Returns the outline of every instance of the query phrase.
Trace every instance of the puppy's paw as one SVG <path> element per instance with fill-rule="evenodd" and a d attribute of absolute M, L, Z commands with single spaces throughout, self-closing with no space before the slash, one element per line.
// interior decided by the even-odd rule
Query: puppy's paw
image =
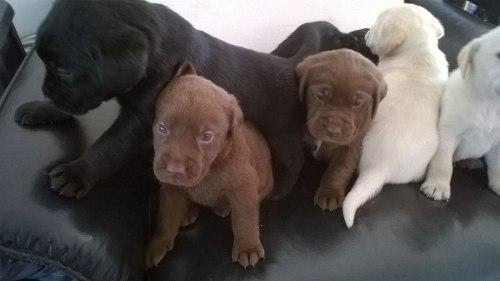
<path fill-rule="evenodd" d="M 427 180 L 422 185 L 420 189 L 421 191 L 429 197 L 435 200 L 449 200 L 451 193 L 451 188 L 449 183 L 439 181 Z"/>
<path fill-rule="evenodd" d="M 222 208 L 214 208 L 212 209 L 215 214 L 219 216 L 225 218 L 223 217 L 227 217 L 230 213 L 230 210 L 229 205 L 228 207 Z"/>
<path fill-rule="evenodd" d="M 145 260 L 145 264 L 147 268 L 156 267 L 161 261 L 165 257 L 166 253 L 172 250 L 174 245 L 174 240 L 157 238 L 153 238 L 148 244 L 146 249 Z"/>
<path fill-rule="evenodd" d="M 331 211 L 335 210 L 342 206 L 344 201 L 345 195 L 344 191 L 336 189 L 328 188 L 324 188 L 320 187 L 316 192 L 314 199 L 314 204 L 324 211 L 328 210 Z"/>
<path fill-rule="evenodd" d="M 56 167 L 49 172 L 50 182 L 51 185 L 50 190 L 55 192 L 62 196 L 72 198 L 81 199 L 90 191 L 94 184 L 93 182 L 89 182 L 85 181 L 84 177 L 85 171 L 79 160 L 78 160 L 65 164 L 60 165 Z"/>
<path fill-rule="evenodd" d="M 199 208 L 196 206 L 192 206 L 194 207 L 191 207 L 183 221 L 181 225 L 182 227 L 187 226 L 192 224 L 197 220 L 199 213 Z"/>
<path fill-rule="evenodd" d="M 55 106 L 48 102 L 44 101 L 32 101 L 34 102 L 29 102 L 22 105 L 17 108 L 15 114 L 14 118 L 16 122 L 22 125 L 29 126 L 35 126 L 51 124 L 59 123 L 66 120 L 72 118 L 72 116 L 61 111 L 56 108 Z"/>
<path fill-rule="evenodd" d="M 232 258 L 233 262 L 239 262 L 240 265 L 246 268 L 250 265 L 254 267 L 258 262 L 259 260 L 265 258 L 265 251 L 260 241 L 257 241 L 253 243 L 244 243 L 235 241 L 233 245 Z"/>

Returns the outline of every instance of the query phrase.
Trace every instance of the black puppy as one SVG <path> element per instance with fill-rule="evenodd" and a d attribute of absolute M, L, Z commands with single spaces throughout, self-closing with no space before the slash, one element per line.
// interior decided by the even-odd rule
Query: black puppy
<path fill-rule="evenodd" d="M 290 58 L 298 62 L 302 61 L 307 56 L 315 53 L 319 50 L 329 50 L 338 49 L 339 46 L 357 51 L 369 59 L 376 64 L 378 61 L 378 57 L 372 53 L 366 45 L 364 37 L 368 30 L 367 28 L 358 30 L 348 33 L 344 33 L 329 22 L 319 21 L 302 24 L 283 41 L 271 54 L 286 58 Z"/>
<path fill-rule="evenodd" d="M 348 33 L 356 38 L 354 47 L 350 47 L 350 48 L 360 53 L 367 58 L 371 60 L 374 64 L 378 64 L 378 56 L 372 53 L 370 49 L 366 44 L 365 36 L 369 29 L 367 28 L 363 28 L 365 29 L 361 29 Z"/>
<path fill-rule="evenodd" d="M 191 61 L 200 74 L 238 97 L 246 117 L 256 125 L 267 139 L 272 155 L 275 180 L 274 197 L 278 198 L 286 194 L 296 181 L 303 162 L 303 145 L 301 136 L 304 119 L 304 110 L 297 97 L 297 82 L 294 72 L 295 61 L 253 51 L 228 44 L 192 27 L 187 21 L 166 7 L 140 0 L 105 1 L 89 0 L 85 1 L 59 0 L 54 5 L 48 16 L 39 29 L 36 50 L 47 70 L 42 90 L 50 102 L 39 101 L 26 104 L 17 109 L 15 120 L 21 124 L 34 125 L 58 122 L 74 114 L 83 114 L 111 98 L 116 98 L 122 107 L 116 122 L 77 160 L 55 167 L 50 173 L 51 189 L 64 196 L 82 198 L 98 181 L 108 178 L 130 159 L 141 143 L 150 137 L 156 96 L 165 83 L 171 80 L 177 66 L 183 61 Z M 308 52 L 315 53 L 324 50 L 308 47 Z M 330 46 L 338 48 L 345 46 Z"/>

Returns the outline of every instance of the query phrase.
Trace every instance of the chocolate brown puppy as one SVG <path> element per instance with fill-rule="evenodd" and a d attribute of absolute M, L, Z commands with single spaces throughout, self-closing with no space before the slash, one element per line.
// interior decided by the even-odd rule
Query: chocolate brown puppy
<path fill-rule="evenodd" d="M 217 214 L 224 217 L 230 213 L 234 237 L 232 259 L 245 267 L 256 264 L 260 258 L 264 258 L 264 249 L 260 240 L 259 227 L 259 205 L 261 200 L 269 194 L 273 185 L 273 178 L 270 153 L 264 138 L 252 125 L 243 119 L 243 114 L 235 97 L 201 76 L 197 76 L 193 66 L 184 62 L 180 67 L 174 80 L 161 92 L 156 105 L 156 114 L 153 129 L 153 144 L 155 152 L 153 164 L 154 173 L 161 183 L 159 213 L 156 231 L 148 246 L 146 254 L 146 263 L 148 267 L 158 264 L 167 252 L 173 248 L 176 236 L 180 227 L 193 223 L 197 218 L 199 205 L 210 207 Z"/>
<path fill-rule="evenodd" d="M 300 81 L 299 91 L 300 99 L 307 104 L 307 117 L 306 140 L 313 148 L 313 155 L 317 158 L 330 164 L 323 176 L 319 187 L 314 197 L 314 202 L 323 210 L 334 210 L 341 206 L 343 202 L 347 185 L 356 169 L 360 154 L 362 141 L 380 102 L 384 97 L 387 91 L 387 87 L 380 72 L 372 62 L 358 53 L 347 49 L 342 49 L 320 53 L 308 57 L 297 66 L 296 71 Z"/>

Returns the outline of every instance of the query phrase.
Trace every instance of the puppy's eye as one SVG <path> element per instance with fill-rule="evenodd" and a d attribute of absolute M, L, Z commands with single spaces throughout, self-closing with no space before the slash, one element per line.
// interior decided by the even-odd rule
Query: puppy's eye
<path fill-rule="evenodd" d="M 313 95 L 317 100 L 322 101 L 326 100 L 326 99 L 330 94 L 330 89 L 325 87 L 323 87 L 319 88 L 313 89 Z"/>
<path fill-rule="evenodd" d="M 354 108 L 358 108 L 359 107 L 364 103 L 364 99 L 360 98 L 356 98 L 353 103 L 352 105 Z"/>
<path fill-rule="evenodd" d="M 213 139 L 213 133 L 211 131 L 207 131 L 203 133 L 200 137 L 200 141 L 207 143 L 212 141 Z"/>
<path fill-rule="evenodd" d="M 163 135 L 167 135 L 169 134 L 169 130 L 167 126 L 163 123 L 158 123 L 157 128 L 159 133 Z"/>
<path fill-rule="evenodd" d="M 500 52 L 496 54 L 497 58 L 500 59 Z"/>

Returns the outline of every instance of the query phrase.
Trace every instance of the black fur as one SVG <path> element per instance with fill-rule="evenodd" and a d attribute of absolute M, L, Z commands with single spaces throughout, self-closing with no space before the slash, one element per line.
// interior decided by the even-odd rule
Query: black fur
<path fill-rule="evenodd" d="M 362 29 L 350 32 L 349 34 L 355 37 L 356 39 L 354 47 L 351 49 L 355 50 L 372 61 L 373 63 L 378 64 L 378 56 L 372 53 L 370 49 L 366 44 L 365 36 L 369 29 L 367 28 L 363 28 L 365 29 Z"/>
<path fill-rule="evenodd" d="M 319 21 L 315 22 L 305 23 L 300 26 L 281 43 L 271 54 L 292 59 L 297 62 L 302 61 L 306 56 L 317 53 L 319 51 L 329 50 L 341 48 L 348 48 L 357 51 L 369 59 L 377 65 L 378 57 L 372 53 L 366 45 L 365 36 L 368 30 L 367 28 L 358 30 L 348 33 L 344 33 L 329 22 Z"/>
<path fill-rule="evenodd" d="M 36 114 L 44 114 L 43 121 L 47 123 L 57 122 L 73 114 L 82 114 L 100 105 L 102 101 L 115 97 L 121 105 L 121 111 L 117 120 L 80 158 L 54 168 L 50 174 L 52 189 L 65 196 L 81 198 L 99 181 L 108 178 L 121 167 L 150 135 L 153 117 L 153 107 L 158 92 L 173 76 L 175 70 L 182 61 L 188 60 L 194 64 L 199 74 L 213 81 L 238 97 L 246 117 L 258 126 L 268 141 L 272 154 L 276 182 L 274 192 L 275 199 L 285 195 L 296 182 L 303 160 L 302 128 L 304 121 L 304 111 L 298 99 L 296 78 L 294 72 L 295 60 L 256 52 L 228 44 L 192 27 L 188 22 L 166 7 L 139 0 L 105 1 L 58 0 L 39 30 L 36 51 L 45 64 L 47 72 L 43 86 L 44 95 L 52 102 L 39 102 L 36 107 L 26 104 L 17 109 L 15 120 L 26 125 Z M 326 40 L 322 35 L 309 37 L 303 34 L 304 51 L 300 55 L 307 55 L 327 49 L 343 47 L 340 42 L 324 45 L 313 42 L 318 39 Z M 57 106 L 62 111 L 57 111 L 53 105 Z M 326 34 L 327 38 L 334 34 Z"/>

